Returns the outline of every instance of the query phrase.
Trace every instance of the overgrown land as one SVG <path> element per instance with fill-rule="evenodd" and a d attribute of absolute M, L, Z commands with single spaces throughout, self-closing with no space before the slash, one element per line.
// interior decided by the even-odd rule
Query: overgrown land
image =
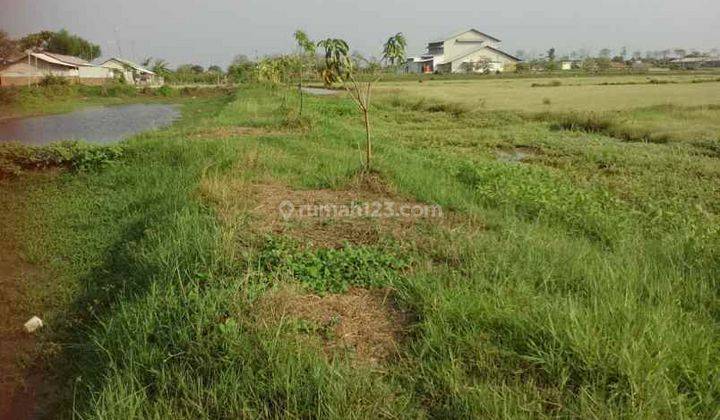
<path fill-rule="evenodd" d="M 354 105 L 346 96 L 305 98 L 303 118 L 297 115 L 297 94 L 280 88 L 245 86 L 232 93 L 184 101 L 184 118 L 169 129 L 139 135 L 118 145 L 120 153 L 62 163 L 67 169 L 40 173 L 22 165 L 29 157 L 12 155 L 19 172 L 1 183 L 0 198 L 4 209 L 23 199 L 23 214 L 15 228 L 25 260 L 52 274 L 42 289 L 27 291 L 28 296 L 47 301 L 40 359 L 56 384 L 49 412 L 61 417 L 76 414 L 84 418 L 385 417 L 407 418 L 530 417 L 712 417 L 720 415 L 719 287 L 720 271 L 720 133 L 717 128 L 720 95 L 704 104 L 676 102 L 636 107 L 624 112 L 554 109 L 537 95 L 537 109 L 498 110 L 486 104 L 441 101 L 418 90 L 430 81 L 405 86 L 414 94 L 387 87 L 371 107 L 375 172 L 360 173 L 365 128 Z M 386 202 L 441 205 L 443 218 L 391 218 L 283 219 L 277 208 L 286 199 L 298 204 Z M 703 88 L 718 92 L 718 82 L 707 82 Z"/>

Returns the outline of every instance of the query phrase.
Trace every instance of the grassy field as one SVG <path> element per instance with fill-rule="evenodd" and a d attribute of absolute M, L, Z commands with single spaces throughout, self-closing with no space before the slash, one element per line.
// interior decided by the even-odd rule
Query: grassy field
<path fill-rule="evenodd" d="M 559 78 L 555 80 L 546 78 L 529 78 L 513 79 L 491 78 L 483 80 L 425 80 L 421 83 L 415 82 L 389 82 L 380 84 L 385 94 L 426 99 L 430 102 L 436 101 L 458 103 L 475 110 L 512 110 L 532 112 L 559 111 L 593 111 L 626 110 L 634 108 L 666 105 L 697 106 L 720 102 L 720 76 L 628 76 Z"/>
<path fill-rule="evenodd" d="M 306 98 L 306 116 L 296 116 L 297 96 L 280 89 L 245 87 L 230 95 L 185 102 L 183 120 L 167 130 L 140 135 L 123 143 L 123 155 L 96 169 L 27 174 L 0 184 L 3 210 L 22 199 L 23 213 L 14 229 L 24 258 L 49 274 L 27 308 L 47 320 L 40 359 L 56 379 L 53 413 L 77 414 L 85 418 L 173 417 L 188 418 L 249 417 L 413 418 L 522 417 L 714 417 L 720 415 L 720 370 L 718 280 L 720 276 L 720 141 L 717 130 L 718 83 L 531 88 L 525 78 L 504 87 L 502 81 L 386 84 L 372 111 L 376 156 L 374 174 L 359 173 L 364 130 L 355 106 L 345 97 Z M 442 206 L 442 218 L 282 218 L 278 209 L 286 199 L 296 204 L 386 203 Z M 551 96 L 551 109 L 524 99 Z M 447 96 L 466 98 L 448 103 Z"/>

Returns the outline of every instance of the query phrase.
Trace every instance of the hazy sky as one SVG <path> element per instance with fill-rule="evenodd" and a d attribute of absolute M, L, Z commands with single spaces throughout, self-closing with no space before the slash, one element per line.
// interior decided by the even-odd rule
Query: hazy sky
<path fill-rule="evenodd" d="M 347 39 L 353 50 L 379 55 L 383 40 L 396 32 L 404 32 L 409 41 L 408 54 L 419 53 L 429 39 L 468 28 L 475 28 L 503 40 L 502 48 L 512 53 L 519 49 L 540 53 L 553 46 L 561 52 L 584 48 L 597 50 L 605 47 L 617 50 L 626 45 L 629 52 L 679 47 L 706 49 L 720 47 L 720 0 L 514 0 L 492 1 L 464 0 L 296 0 L 161 0 L 0 0 L 0 28 L 15 36 L 44 29 L 67 29 L 101 45 L 104 56 L 119 55 L 138 60 L 147 56 L 164 58 L 173 64 L 191 63 L 227 65 L 234 55 L 241 53 L 251 57 L 288 51 L 293 47 L 292 33 L 297 28 L 303 28 L 315 39 L 331 36 Z"/>

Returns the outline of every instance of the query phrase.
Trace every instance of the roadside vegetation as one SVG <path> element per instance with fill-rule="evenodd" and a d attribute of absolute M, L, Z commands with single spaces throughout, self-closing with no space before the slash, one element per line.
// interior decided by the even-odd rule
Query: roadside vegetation
<path fill-rule="evenodd" d="M 599 115 L 596 121 L 541 102 L 496 109 L 491 100 L 502 91 L 491 82 L 462 83 L 467 101 L 448 101 L 428 84 L 383 82 L 369 109 L 373 116 L 373 172 L 362 171 L 366 131 L 355 104 L 345 96 L 303 97 L 303 123 L 298 125 L 299 95 L 280 84 L 250 84 L 226 95 L 185 100 L 182 120 L 168 129 L 139 135 L 120 144 L 122 153 L 82 171 L 34 172 L 1 183 L 0 205 L 9 210 L 20 195 L 25 207 L 16 225 L 21 254 L 47 272 L 27 310 L 42 314 L 48 326 L 42 333 L 41 362 L 57 378 L 51 408 L 85 418 L 134 417 L 479 417 L 713 417 L 720 414 L 717 284 L 720 273 L 720 182 L 717 85 L 703 84 L 704 93 L 682 94 L 691 84 L 637 86 L 641 100 L 632 95 L 589 101 L 582 87 L 566 90 L 567 101 Z M 283 218 L 279 209 L 287 199 L 297 204 L 388 202 L 442 206 L 443 218 Z M 564 87 L 534 89 L 523 79 L 522 90 L 543 95 Z M 672 98 L 672 105 L 654 103 L 659 97 Z M 512 98 L 516 90 L 511 83 L 504 93 Z M 668 88 L 672 95 L 648 90 Z M 622 134 L 638 129 L 642 136 Z"/>

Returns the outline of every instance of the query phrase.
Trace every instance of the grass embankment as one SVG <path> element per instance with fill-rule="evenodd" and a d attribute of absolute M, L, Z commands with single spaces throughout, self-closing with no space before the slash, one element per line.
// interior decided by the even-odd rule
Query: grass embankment
<path fill-rule="evenodd" d="M 47 339 L 60 345 L 60 354 L 48 354 L 53 366 L 64 366 L 64 407 L 87 417 L 222 417 L 251 416 L 392 417 L 563 416 L 602 417 L 715 416 L 720 406 L 717 280 L 720 276 L 718 160 L 687 143 L 628 143 L 596 133 L 561 129 L 508 112 L 473 112 L 457 106 L 382 100 L 373 108 L 378 176 L 357 178 L 363 129 L 353 103 L 343 98 L 306 98 L 307 118 L 300 120 L 283 108 L 283 92 L 246 87 L 233 100 L 187 103 L 185 121 L 170 129 L 125 141 L 121 160 L 100 170 L 61 175 L 31 188 L 25 225 L 26 253 L 58 274 L 54 287 L 65 302 L 48 315 Z M 288 197 L 301 203 L 373 199 L 441 204 L 446 218 L 408 223 L 398 220 L 281 221 L 277 216 L 277 204 Z M 369 314 L 358 329 L 349 327 L 364 309 Z M 381 301 L 360 291 L 356 286 L 382 292 Z M 340 238 L 350 242 L 345 247 L 325 249 Z"/>
<path fill-rule="evenodd" d="M 86 106 L 117 105 L 130 103 L 167 102 L 175 102 L 183 98 L 211 96 L 220 88 L 195 87 L 175 88 L 167 86 L 156 88 L 138 88 L 134 86 L 114 83 L 102 86 L 93 86 L 58 84 L 43 86 L 17 87 L 5 88 L 0 89 L 0 122 L 7 119 L 24 117 L 36 115 L 55 114 L 70 112 Z"/>

